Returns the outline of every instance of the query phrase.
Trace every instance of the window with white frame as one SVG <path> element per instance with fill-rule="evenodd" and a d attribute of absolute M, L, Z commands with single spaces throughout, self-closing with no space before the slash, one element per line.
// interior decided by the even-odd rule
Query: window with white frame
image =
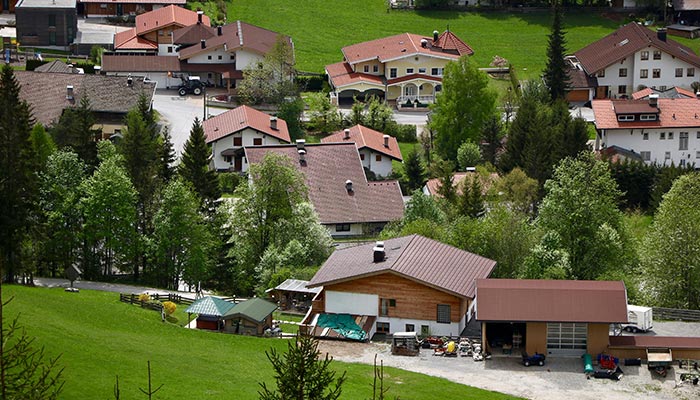
<path fill-rule="evenodd" d="M 661 51 L 657 50 L 656 49 L 653 53 L 653 59 L 656 60 L 661 60 Z"/>
<path fill-rule="evenodd" d="M 641 69 L 640 72 L 640 78 L 643 79 L 649 78 L 648 77 L 648 69 Z"/>
<path fill-rule="evenodd" d="M 390 68 L 389 73 L 390 78 L 396 78 L 397 76 L 397 68 Z"/>
<path fill-rule="evenodd" d="M 451 321 L 451 306 L 447 304 L 438 304 L 437 307 L 437 315 L 436 322 L 441 323 L 450 323 Z"/>
<path fill-rule="evenodd" d="M 641 51 L 640 55 L 640 59 L 643 60 L 648 60 L 649 58 L 649 51 Z"/>
<path fill-rule="evenodd" d="M 406 74 L 413 74 L 414 72 L 414 68 L 407 68 L 406 70 Z"/>
<path fill-rule="evenodd" d="M 634 115 L 618 115 L 617 119 L 619 120 L 617 121 L 623 122 L 634 121 Z"/>
<path fill-rule="evenodd" d="M 364 65 L 363 69 L 365 73 L 369 73 L 369 65 Z"/>
<path fill-rule="evenodd" d="M 619 77 L 627 77 L 627 68 L 620 68 L 619 71 Z"/>
<path fill-rule="evenodd" d="M 375 64 L 374 66 L 373 64 L 373 72 L 375 73 L 379 72 L 379 65 Z"/>
<path fill-rule="evenodd" d="M 649 151 L 641 151 L 640 154 L 643 161 L 650 161 L 651 157 L 651 152 Z"/>
<path fill-rule="evenodd" d="M 640 121 L 655 121 L 657 118 L 656 114 L 644 114 L 640 115 Z"/>
<path fill-rule="evenodd" d="M 688 150 L 688 142 L 689 136 L 688 132 L 680 132 L 679 135 L 679 150 Z"/>

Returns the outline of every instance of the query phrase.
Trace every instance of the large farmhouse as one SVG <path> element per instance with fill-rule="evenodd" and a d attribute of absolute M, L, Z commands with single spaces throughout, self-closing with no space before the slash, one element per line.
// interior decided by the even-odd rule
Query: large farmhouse
<path fill-rule="evenodd" d="M 468 312 L 475 294 L 476 280 L 488 277 L 497 262 L 418 235 L 413 235 L 386 240 L 375 244 L 368 244 L 335 251 L 311 280 L 308 287 L 323 287 L 323 291 L 316 297 L 306 321 L 317 335 L 323 335 L 324 327 L 318 320 L 325 321 L 324 314 L 346 314 L 366 320 L 367 334 L 370 338 L 376 333 L 391 333 L 405 331 L 419 332 L 423 335 L 439 335 L 456 336 L 462 333 L 470 317 Z"/>
<path fill-rule="evenodd" d="M 394 160 L 402 162 L 402 155 L 396 138 L 358 124 L 354 126 L 335 133 L 321 139 L 321 143 L 348 142 L 354 142 L 358 149 L 363 167 L 372 172 L 378 177 L 386 177 L 391 175 L 393 171 L 392 162 Z"/>

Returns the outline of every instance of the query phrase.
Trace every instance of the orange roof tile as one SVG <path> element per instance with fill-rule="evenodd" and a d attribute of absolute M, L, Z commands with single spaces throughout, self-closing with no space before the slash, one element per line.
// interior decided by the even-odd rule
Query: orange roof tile
<path fill-rule="evenodd" d="M 136 36 L 136 28 L 132 28 L 126 31 L 116 33 L 114 37 L 114 48 L 117 50 L 125 50 L 130 49 L 137 50 L 146 49 L 144 50 L 153 49 L 157 49 L 157 44 L 153 42 L 142 37 Z"/>
<path fill-rule="evenodd" d="M 278 118 L 277 125 L 277 129 L 273 130 L 270 125 L 270 115 L 247 106 L 241 106 L 234 109 L 230 110 L 204 121 L 203 126 L 207 139 L 207 143 L 214 141 L 247 128 L 251 128 L 257 131 L 279 139 L 289 143 L 291 141 L 286 121 Z"/>
<path fill-rule="evenodd" d="M 185 9 L 185 8 L 173 5 L 169 5 L 137 16 L 135 22 L 137 35 L 141 35 L 163 27 L 173 25 L 183 27 L 198 23 L 198 16 L 197 12 Z M 208 16 L 202 15 L 202 23 L 210 27 L 210 20 Z"/>
<path fill-rule="evenodd" d="M 349 136 L 346 140 L 344 129 L 321 139 L 321 143 L 350 142 L 354 142 L 358 149 L 368 148 L 402 162 L 402 157 L 398 143 L 395 137 L 389 136 L 388 141 L 388 146 L 384 146 L 384 134 L 380 132 L 358 124 L 348 129 L 349 131 Z"/>
<path fill-rule="evenodd" d="M 384 84 L 382 76 L 360 73 L 356 73 L 352 71 L 352 67 L 346 62 L 335 63 L 337 64 L 326 65 L 326 72 L 332 82 L 334 87 L 338 88 L 349 85 L 363 82 L 366 83 L 378 85 L 383 88 Z"/>
<path fill-rule="evenodd" d="M 669 128 L 692 127 L 700 127 L 700 100 L 695 98 L 658 98 L 659 118 L 657 121 L 643 121 L 621 122 L 617 121 L 616 107 L 619 113 L 621 107 L 627 107 L 635 100 L 592 100 L 592 106 L 595 118 L 595 124 L 597 129 L 613 129 L 652 128 Z"/>
<path fill-rule="evenodd" d="M 346 61 L 351 64 L 376 59 L 382 62 L 418 54 L 455 59 L 463 55 L 470 55 L 474 52 L 467 44 L 450 32 L 445 32 L 434 42 L 432 38 L 410 33 L 405 33 L 347 46 L 342 49 Z M 443 49 L 439 46 L 448 46 Z M 426 43 L 425 47 L 421 43 Z"/>

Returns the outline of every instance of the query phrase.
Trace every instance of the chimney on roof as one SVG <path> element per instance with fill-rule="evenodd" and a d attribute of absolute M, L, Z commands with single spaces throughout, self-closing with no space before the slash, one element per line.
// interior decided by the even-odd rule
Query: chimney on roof
<path fill-rule="evenodd" d="M 660 95 L 653 93 L 649 95 L 649 105 L 652 107 L 658 107 L 658 100 L 659 96 Z"/>
<path fill-rule="evenodd" d="M 657 31 L 657 38 L 662 41 L 665 42 L 667 41 L 667 32 L 666 28 L 658 28 Z"/>
<path fill-rule="evenodd" d="M 67 85 L 66 88 L 66 99 L 68 100 L 72 100 L 74 99 L 73 92 L 74 89 L 72 85 Z"/>
<path fill-rule="evenodd" d="M 304 165 L 306 161 L 305 158 L 306 152 L 304 149 L 301 149 L 297 150 L 299 156 L 299 160 L 300 164 Z"/>
<path fill-rule="evenodd" d="M 348 193 L 349 194 L 353 193 L 353 183 L 350 179 L 346 180 L 345 186 Z"/>
<path fill-rule="evenodd" d="M 429 42 L 425 39 L 421 39 L 421 47 L 426 48 L 428 43 Z"/>
<path fill-rule="evenodd" d="M 127 87 L 132 87 L 133 83 L 133 77 L 132 79 L 130 72 L 127 77 Z"/>
<path fill-rule="evenodd" d="M 204 49 L 206 48 L 206 41 L 203 39 L 200 40 L 201 48 Z"/>
<path fill-rule="evenodd" d="M 433 41 L 436 42 L 438 41 L 439 33 L 437 30 L 434 30 L 433 33 Z"/>
<path fill-rule="evenodd" d="M 305 148 L 305 140 L 303 139 L 297 139 L 296 142 L 296 146 L 297 150 L 304 150 Z"/>
<path fill-rule="evenodd" d="M 277 117 L 273 116 L 271 116 L 270 119 L 270 128 L 273 130 L 278 130 L 277 123 Z"/>
<path fill-rule="evenodd" d="M 695 93 L 696 97 L 696 98 L 700 99 L 700 91 L 699 91 Z"/>
<path fill-rule="evenodd" d="M 217 27 L 217 34 L 218 36 L 222 36 L 222 26 L 220 25 L 218 26 Z"/>
<path fill-rule="evenodd" d="M 346 140 L 350 139 L 350 129 L 346 129 L 348 128 L 344 129 L 344 139 Z"/>
<path fill-rule="evenodd" d="M 385 251 L 384 242 L 380 241 L 377 241 L 374 248 L 373 249 L 373 260 L 375 263 L 382 262 L 385 260 L 385 255 L 386 255 Z"/>
<path fill-rule="evenodd" d="M 390 136 L 385 134 L 384 136 L 383 134 L 384 146 L 384 147 L 388 148 L 389 146 L 389 140 Z"/>
<path fill-rule="evenodd" d="M 202 22 L 204 12 L 200 10 L 197 11 L 198 22 L 196 23 L 201 24 Z"/>

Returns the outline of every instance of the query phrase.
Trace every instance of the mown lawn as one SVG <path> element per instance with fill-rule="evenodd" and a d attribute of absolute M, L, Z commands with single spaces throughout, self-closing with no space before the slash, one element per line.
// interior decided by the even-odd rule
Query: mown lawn
<path fill-rule="evenodd" d="M 307 0 L 303 1 L 281 0 L 266 3 L 263 8 L 258 0 L 237 0 L 229 3 L 228 20 L 233 21 L 238 19 L 292 36 L 294 41 L 298 68 L 305 71 L 322 72 L 325 65 L 342 61 L 341 48 L 348 45 L 404 32 L 409 32 L 430 36 L 434 30 L 443 31 L 448 27 L 472 47 L 476 51 L 473 60 L 481 67 L 488 66 L 494 55 L 505 57 L 517 68 L 519 79 L 530 79 L 539 75 L 545 64 L 547 39 L 551 22 L 549 12 L 520 13 L 492 12 L 474 13 L 450 11 L 423 11 L 387 10 L 386 0 Z M 567 31 L 568 50 L 572 52 L 606 35 L 618 27 L 619 23 L 582 10 L 565 15 L 565 27 Z M 693 49 L 697 50 L 699 44 L 695 43 Z"/>
<path fill-rule="evenodd" d="M 118 294 L 84 290 L 77 294 L 67 293 L 60 289 L 31 288 L 16 286 L 3 286 L 3 299 L 15 298 L 4 310 L 6 320 L 20 313 L 20 321 L 30 335 L 35 336 L 37 344 L 45 346 L 48 354 L 52 356 L 62 354 L 60 364 L 65 367 L 64 376 L 66 382 L 61 399 L 112 399 L 115 375 L 119 376 L 121 399 L 144 398 L 137 388 L 147 388 L 146 362 L 151 360 L 154 385 L 165 384 L 155 397 L 159 399 L 257 399 L 258 382 L 273 382 L 273 373 L 264 351 L 272 347 L 282 350 L 287 346 L 284 340 L 255 338 L 190 330 L 161 322 L 159 313 L 119 302 Z M 451 399 L 508 399 L 513 397 L 456 384 L 448 381 L 396 369 L 388 368 L 385 374 L 391 389 L 391 397 L 399 396 L 403 399 Z M 344 399 L 362 399 L 370 396 L 371 366 L 334 362 L 335 369 L 348 371 L 348 380 L 343 388 Z"/>

